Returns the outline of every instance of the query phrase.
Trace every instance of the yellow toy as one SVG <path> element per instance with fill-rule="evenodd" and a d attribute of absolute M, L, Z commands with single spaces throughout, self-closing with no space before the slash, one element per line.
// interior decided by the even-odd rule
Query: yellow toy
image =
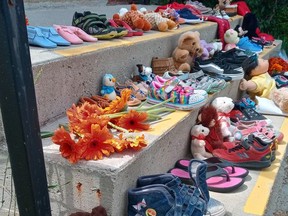
<path fill-rule="evenodd" d="M 255 96 L 263 97 L 271 100 L 283 111 L 288 113 L 288 89 L 284 87 L 277 89 L 275 80 L 270 76 L 268 72 L 269 64 L 268 60 L 260 59 L 257 55 L 253 55 L 248 58 L 244 61 L 242 65 L 244 72 L 248 79 L 249 80 L 243 79 L 241 82 L 239 87 L 241 90 L 245 90 L 250 94 L 251 99 L 255 100 Z"/>

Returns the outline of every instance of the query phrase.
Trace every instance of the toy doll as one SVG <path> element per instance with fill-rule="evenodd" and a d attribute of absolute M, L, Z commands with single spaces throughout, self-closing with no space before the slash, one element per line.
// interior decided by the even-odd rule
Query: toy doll
<path fill-rule="evenodd" d="M 270 76 L 268 72 L 269 64 L 268 60 L 261 59 L 256 55 L 252 55 L 244 61 L 242 65 L 245 75 L 248 78 L 242 80 L 239 86 L 240 89 L 245 91 L 246 90 L 249 94 L 251 99 L 255 100 L 255 96 L 263 97 L 272 100 L 283 112 L 288 112 L 288 88 L 283 87 L 279 89 L 276 88 L 276 84 L 274 79 Z"/>

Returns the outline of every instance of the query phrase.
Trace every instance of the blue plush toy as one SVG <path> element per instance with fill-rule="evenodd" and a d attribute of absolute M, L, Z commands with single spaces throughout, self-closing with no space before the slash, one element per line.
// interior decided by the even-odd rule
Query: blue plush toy
<path fill-rule="evenodd" d="M 112 76 L 114 75 L 109 74 L 105 74 L 102 80 L 102 82 L 101 95 L 105 97 L 110 100 L 114 100 L 116 99 L 116 95 L 114 87 L 115 85 L 116 79 Z"/>

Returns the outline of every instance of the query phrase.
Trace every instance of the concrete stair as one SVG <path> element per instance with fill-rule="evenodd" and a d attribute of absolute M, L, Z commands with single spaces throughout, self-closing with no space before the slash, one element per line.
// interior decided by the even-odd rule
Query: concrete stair
<path fill-rule="evenodd" d="M 144 134 L 149 142 L 148 146 L 139 152 L 126 151 L 122 154 L 117 154 L 99 161 L 82 161 L 74 166 L 60 156 L 58 146 L 53 144 L 49 139 L 43 139 L 43 145 L 46 162 L 48 185 L 59 185 L 56 189 L 49 192 L 53 211 L 51 215 L 68 215 L 73 212 L 81 210 L 89 210 L 101 203 L 112 216 L 126 215 L 127 197 L 127 189 L 135 186 L 135 182 L 138 176 L 159 173 L 163 173 L 173 166 L 177 159 L 187 157 L 190 153 L 190 130 L 197 117 L 198 109 L 191 112 L 178 111 L 166 116 L 166 120 L 152 125 L 152 130 Z M 136 69 L 135 65 L 139 63 L 150 65 L 153 56 L 166 57 L 170 56 L 177 43 L 179 36 L 186 31 L 199 31 L 203 40 L 210 41 L 216 38 L 217 24 L 209 22 L 197 25 L 183 25 L 180 29 L 166 33 L 150 32 L 139 38 L 134 37 L 130 38 L 118 39 L 111 41 L 100 41 L 94 44 L 85 44 L 79 47 L 75 46 L 67 48 L 58 48 L 52 51 L 38 48 L 30 48 L 34 76 L 39 118 L 43 130 L 55 130 L 61 122 L 66 124 L 67 120 L 64 116 L 66 110 L 82 96 L 88 96 L 99 92 L 102 76 L 106 73 L 112 73 L 121 82 L 128 78 Z M 228 96 L 236 100 L 241 94 L 238 90 L 239 81 L 233 81 L 224 90 L 209 97 L 209 101 L 218 96 Z M 281 47 L 281 41 L 276 41 L 275 46 L 265 49 L 261 55 L 266 59 L 278 53 Z M 231 28 L 242 22 L 242 17 L 236 16 L 231 19 Z M 2 120 L 0 122 L 0 142 L 3 137 Z"/>

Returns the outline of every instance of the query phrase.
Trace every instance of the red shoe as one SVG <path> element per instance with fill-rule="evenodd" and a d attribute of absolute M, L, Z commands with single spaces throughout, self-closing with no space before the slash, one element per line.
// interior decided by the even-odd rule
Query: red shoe
<path fill-rule="evenodd" d="M 217 149 L 213 151 L 213 155 L 220 158 L 234 163 L 241 167 L 252 168 L 256 169 L 268 167 L 271 165 L 271 152 L 270 145 L 268 145 L 264 146 L 257 141 L 254 137 L 253 134 L 246 139 L 240 142 L 233 147 L 233 146 L 229 147 L 226 149 Z"/>

